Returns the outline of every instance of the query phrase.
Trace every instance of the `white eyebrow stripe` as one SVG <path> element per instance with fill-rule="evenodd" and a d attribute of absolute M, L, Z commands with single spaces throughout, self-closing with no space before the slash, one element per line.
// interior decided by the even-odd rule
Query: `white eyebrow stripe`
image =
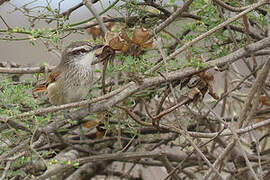
<path fill-rule="evenodd" d="M 89 46 L 83 45 L 85 46 L 81 46 L 70 49 L 73 51 L 81 50 L 82 49 L 89 50 L 91 48 Z"/>

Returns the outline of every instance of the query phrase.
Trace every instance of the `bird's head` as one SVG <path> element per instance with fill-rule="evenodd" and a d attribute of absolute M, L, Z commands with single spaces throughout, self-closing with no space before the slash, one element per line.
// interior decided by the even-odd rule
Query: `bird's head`
<path fill-rule="evenodd" d="M 72 64 L 87 64 L 91 65 L 91 63 L 94 59 L 95 58 L 94 54 L 96 49 L 100 48 L 103 45 L 92 46 L 89 42 L 85 41 L 77 41 L 79 42 L 74 42 L 67 46 L 63 52 L 62 55 L 61 63 L 65 65 Z"/>

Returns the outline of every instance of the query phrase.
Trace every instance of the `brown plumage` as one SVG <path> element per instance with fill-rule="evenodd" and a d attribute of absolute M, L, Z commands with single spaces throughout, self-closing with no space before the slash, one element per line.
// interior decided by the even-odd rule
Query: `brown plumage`
<path fill-rule="evenodd" d="M 93 47 L 90 43 L 85 41 L 79 42 L 74 42 L 67 46 L 63 52 L 62 55 L 60 64 L 52 71 L 45 83 L 42 84 L 34 89 L 33 92 L 47 91 L 48 96 L 49 100 L 52 104 L 59 105 L 73 102 L 78 101 L 86 97 L 89 91 L 90 87 L 93 77 L 93 68 L 91 64 L 96 58 L 94 54 L 95 50 L 101 46 L 95 46 Z"/>

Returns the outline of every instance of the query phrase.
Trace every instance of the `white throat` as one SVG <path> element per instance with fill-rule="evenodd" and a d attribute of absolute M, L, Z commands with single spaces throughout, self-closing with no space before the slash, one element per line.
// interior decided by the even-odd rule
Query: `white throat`
<path fill-rule="evenodd" d="M 94 53 L 92 52 L 87 53 L 86 55 L 82 56 L 79 62 L 77 62 L 81 65 L 86 66 L 91 66 L 91 64 L 93 61 L 94 57 Z"/>

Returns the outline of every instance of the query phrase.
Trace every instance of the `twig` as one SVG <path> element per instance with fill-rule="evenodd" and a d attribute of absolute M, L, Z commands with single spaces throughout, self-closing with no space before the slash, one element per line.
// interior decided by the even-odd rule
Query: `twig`
<path fill-rule="evenodd" d="M 180 38 L 179 40 L 179 38 L 175 36 L 175 35 L 168 31 L 164 29 L 163 31 L 169 35 L 176 40 L 177 43 L 182 45 L 183 44 L 180 39 L 181 39 L 183 38 Z"/>
<path fill-rule="evenodd" d="M 233 148 L 235 145 L 236 141 L 232 141 L 232 143 L 231 141 L 227 147 L 226 147 L 222 153 L 223 154 L 220 154 L 216 160 L 213 165 L 214 167 L 218 167 L 216 166 L 221 163 L 221 162 L 228 154 Z M 203 178 L 204 180 L 207 179 L 212 171 L 212 169 L 209 169 Z"/>
<path fill-rule="evenodd" d="M 129 175 L 125 173 L 118 171 L 114 171 L 105 169 L 102 173 L 101 171 L 101 175 L 113 176 L 127 178 L 129 180 L 142 180 L 142 179 L 141 177 L 137 177 Z"/>
<path fill-rule="evenodd" d="M 158 125 L 159 119 L 160 119 L 164 116 L 168 114 L 178 108 L 182 106 L 183 105 L 189 104 L 188 103 L 192 100 L 188 98 L 185 98 L 184 100 L 174 105 L 166 110 L 163 111 L 157 115 L 153 117 L 149 111 L 147 107 L 146 103 L 144 103 L 145 105 L 145 109 L 147 114 L 152 120 L 153 125 L 157 124 L 156 123 L 156 121 L 158 121 L 157 123 Z"/>
<path fill-rule="evenodd" d="M 214 138 L 218 135 L 223 136 L 231 136 L 232 134 L 230 130 L 228 129 L 223 130 L 221 132 L 213 133 L 208 133 L 192 132 L 188 132 L 189 135 L 193 137 L 200 138 Z M 236 133 L 240 135 L 254 130 L 270 124 L 270 119 L 260 122 L 253 125 L 247 126 L 247 127 L 235 130 Z M 123 110 L 134 120 L 139 124 L 145 126 L 151 126 L 152 128 L 152 123 L 150 123 L 140 120 L 140 118 L 134 113 L 130 111 L 126 108 L 121 106 L 115 105 L 117 107 Z M 182 134 L 182 130 L 174 127 L 169 127 L 165 125 L 161 124 L 159 126 L 160 130 L 167 130 L 178 134 Z"/>
<path fill-rule="evenodd" d="M 81 2 L 79 3 L 63 12 L 56 17 L 57 18 L 63 17 L 67 17 L 67 19 L 68 19 L 72 12 L 83 6 L 83 2 Z M 92 3 L 94 3 L 98 2 L 98 0 L 91 0 Z M 53 19 L 52 19 L 46 22 L 51 23 Z"/>
<path fill-rule="evenodd" d="M 222 23 L 208 31 L 202 34 L 196 38 L 189 42 L 185 44 L 185 45 L 178 49 L 168 56 L 168 59 L 171 59 L 178 55 L 180 53 L 187 49 L 189 47 L 208 36 L 220 29 L 231 23 L 235 21 L 249 12 L 267 3 L 267 0 L 263 0 L 256 3 L 254 3 L 254 4 L 249 7 L 251 8 L 249 8 L 235 16 Z M 160 68 L 163 63 L 164 62 L 160 62 L 160 63 L 156 65 L 145 73 L 145 74 L 149 74 L 154 71 L 155 71 L 159 68 Z"/>
<path fill-rule="evenodd" d="M 247 118 L 245 120 L 246 124 L 249 124 L 252 118 L 256 112 L 257 109 L 259 105 L 261 95 L 263 92 L 263 88 L 268 75 L 270 70 L 270 57 L 264 65 L 263 69 L 261 70 L 260 75 L 265 76 L 260 80 L 257 81 L 262 81 L 255 85 L 256 81 L 253 86 L 258 86 L 257 90 L 256 95 L 253 99 L 252 97 L 252 106 L 248 113 Z M 251 96 L 246 97 L 248 98 Z"/>
<path fill-rule="evenodd" d="M 255 111 L 249 112 L 248 111 L 251 105 L 253 99 L 256 93 L 259 92 L 262 88 L 268 73 L 270 68 L 270 59 L 268 59 L 265 64 L 263 68 L 257 77 L 253 85 L 251 90 L 249 91 L 247 99 L 246 98 L 244 106 L 239 116 L 239 121 L 238 119 L 239 124 L 238 127 L 242 127 L 243 124 L 246 119 L 246 122 L 250 122 L 249 121 L 251 117 L 254 112 Z M 252 109 L 256 108 L 257 107 L 253 106 Z M 245 118 L 248 117 L 248 119 Z"/>
<path fill-rule="evenodd" d="M 160 157 L 160 159 L 164 165 L 164 166 L 166 169 L 169 174 L 172 170 L 173 172 L 173 167 L 168 159 L 165 154 L 164 155 Z M 176 180 L 181 180 L 181 179 L 177 174 L 175 171 L 172 175 L 173 179 Z"/>
<path fill-rule="evenodd" d="M 262 35 L 256 34 L 254 32 L 250 31 L 249 34 L 249 36 L 253 38 L 253 39 L 260 40 L 264 37 L 260 36 Z M 245 33 L 243 29 L 243 28 L 233 25 L 229 25 L 229 27 L 233 30 L 238 32 Z"/>
<path fill-rule="evenodd" d="M 153 1 L 154 0 L 148 0 L 144 2 L 135 2 L 131 1 L 130 3 L 131 3 L 138 6 L 144 6 L 146 5 L 154 7 L 154 8 L 159 10 L 159 11 L 164 13 L 166 16 L 170 16 L 171 14 L 171 12 L 161 6 Z M 125 1 L 128 2 L 130 1 Z"/>
<path fill-rule="evenodd" d="M 251 42 L 250 35 L 249 37 L 250 32 L 249 27 L 248 20 L 246 15 L 243 16 L 244 31 L 246 35 L 247 43 L 245 44 L 250 44 Z M 251 57 L 253 61 L 253 70 L 257 67 L 257 63 L 255 58 L 254 53 L 251 53 Z"/>
<path fill-rule="evenodd" d="M 212 170 L 221 178 L 219 179 L 223 179 L 224 180 L 224 179 L 218 171 L 211 163 L 207 158 L 202 152 L 198 146 L 194 143 L 190 135 L 187 131 L 178 129 L 180 130 L 179 133 L 184 136 L 184 137 L 192 146 L 198 153 L 201 157 L 211 169 Z M 171 126 L 167 127 L 170 129 L 174 129 L 175 128 Z"/>
<path fill-rule="evenodd" d="M 195 152 L 195 149 L 187 155 L 181 162 L 181 163 L 178 164 L 177 167 L 174 168 L 168 175 L 164 180 L 166 180 L 176 171 L 182 167 L 184 162 Z M 216 135 L 217 136 L 215 136 L 206 142 L 198 146 L 200 147 L 200 148 L 206 145 L 211 142 L 219 136 L 225 129 L 226 128 L 222 128 Z"/>
<path fill-rule="evenodd" d="M 98 163 L 87 163 L 81 166 L 74 172 L 69 176 L 64 179 L 69 180 L 75 180 L 82 179 L 82 177 L 89 177 L 91 180 L 91 177 L 95 176 L 98 172 L 100 168 L 97 167 L 100 166 L 100 163 L 96 162 Z M 109 163 L 108 164 L 109 166 Z"/>
<path fill-rule="evenodd" d="M 130 16 L 128 17 L 118 17 L 104 18 L 103 21 L 104 23 L 111 22 L 127 22 L 125 23 L 137 21 L 142 17 L 138 16 Z M 99 23 L 97 22 L 93 22 L 93 23 L 78 27 L 74 28 L 69 28 L 65 29 L 65 31 L 80 30 L 89 28 L 99 25 Z M 150 14 L 152 15 L 147 15 L 148 18 L 153 18 L 158 17 L 162 18 L 163 16 L 164 15 L 156 14 Z"/>
<path fill-rule="evenodd" d="M 233 142 L 236 142 L 238 144 L 241 149 L 242 156 L 243 156 L 245 160 L 248 167 L 249 167 L 252 174 L 254 178 L 254 179 L 259 180 L 255 172 L 252 167 L 250 162 L 246 154 L 246 153 L 242 147 L 241 144 L 240 140 L 235 130 L 229 125 L 225 122 L 224 122 L 220 116 L 218 116 L 216 112 L 215 112 L 205 104 L 204 105 L 217 117 L 218 121 L 219 121 L 224 124 L 224 125 L 228 127 L 232 133 L 234 137 L 232 142 L 231 143 L 234 148 L 235 143 Z M 207 177 L 205 175 L 204 180 L 205 180 L 209 177 Z M 225 152 L 227 153 L 226 150 Z M 223 159 L 225 156 L 222 158 Z M 209 174 L 210 175 L 211 171 Z M 230 148 L 231 150 L 231 147 Z"/>
<path fill-rule="evenodd" d="M 12 29 L 3 18 L 0 14 L 0 17 L 3 22 L 6 26 L 8 30 L 11 30 Z"/>
<path fill-rule="evenodd" d="M 103 63 L 102 78 L 102 88 L 103 94 L 106 94 L 106 72 L 108 64 L 108 60 L 105 59 L 105 61 Z"/>
<path fill-rule="evenodd" d="M 168 74 L 169 73 L 168 68 L 167 58 L 163 49 L 162 48 L 161 39 L 155 39 L 154 42 L 157 46 L 158 48 L 158 50 L 160 53 L 164 62 L 165 66 L 166 73 L 165 78 L 165 80 Z M 172 83 L 170 82 L 169 81 L 169 86 L 171 90 L 171 92 L 173 95 L 175 102 L 177 101 L 177 98 L 175 93 L 173 89 Z"/>
<path fill-rule="evenodd" d="M 245 10 L 251 6 L 239 7 L 233 7 L 227 4 L 222 1 L 218 0 L 214 0 L 215 3 L 223 7 L 224 8 L 229 10 L 233 12 L 241 12 Z"/>
<path fill-rule="evenodd" d="M 217 168 L 214 168 L 210 162 L 201 151 L 192 140 L 190 135 L 187 131 L 180 129 L 170 126 L 161 125 L 158 127 L 163 128 L 164 128 L 173 132 L 176 132 L 184 136 L 186 140 L 190 143 L 199 154 L 203 160 L 207 163 L 208 166 L 212 169 L 219 175 L 222 180 L 223 178 L 216 169 Z M 137 122 L 142 122 L 144 124 L 148 124 L 150 123 L 146 123 L 141 121 L 137 118 L 136 119 L 136 115 L 134 115 L 135 114 L 129 111 L 129 115 L 133 115 L 131 117 L 135 117 Z M 125 108 L 121 107 L 119 108 L 121 108 L 125 110 L 126 110 Z M 174 131 L 175 130 L 177 131 Z"/>
<path fill-rule="evenodd" d="M 152 127 L 152 124 L 150 123 L 145 122 L 140 120 L 140 118 L 134 113 L 128 110 L 129 109 L 124 107 L 117 105 L 114 106 L 116 107 L 123 110 L 134 120 L 139 124 L 143 125 L 144 126 L 148 126 Z"/>
<path fill-rule="evenodd" d="M 153 32 L 150 33 L 150 37 L 152 37 L 156 34 L 157 34 L 161 31 L 171 23 L 179 16 L 181 16 L 182 13 L 187 10 L 193 1 L 194 0 L 187 0 L 182 7 L 180 7 L 169 17 L 162 23 L 157 27 L 155 28 Z"/>
<path fill-rule="evenodd" d="M 78 150 L 76 151 L 82 152 L 88 154 L 89 154 L 89 151 L 86 150 L 80 147 L 75 146 L 71 143 L 67 141 L 63 138 L 59 132 L 55 131 L 54 133 L 61 143 L 71 147 L 73 149 Z"/>
<path fill-rule="evenodd" d="M 0 6 L 4 3 L 9 1 L 11 0 L 0 0 Z"/>
<path fill-rule="evenodd" d="M 6 166 L 3 172 L 2 176 L 0 180 L 4 180 L 7 174 L 11 164 L 11 161 L 7 161 Z"/>
<path fill-rule="evenodd" d="M 97 155 L 86 157 L 80 158 L 72 161 L 75 163 L 79 163 L 80 165 L 85 164 L 91 162 L 97 162 L 115 160 L 131 160 L 143 158 L 157 158 L 161 156 L 162 156 L 162 154 L 157 152 L 141 152 L 139 153 L 130 152 L 126 153 L 115 153 L 109 154 Z M 40 176 L 35 179 L 39 180 L 43 180 L 57 173 L 65 171 L 74 167 L 71 165 L 64 164 L 60 164 L 56 166 L 55 167 L 55 168 Z"/>
<path fill-rule="evenodd" d="M 2 155 L 1 153 L 0 159 L 1 163 L 3 161 L 8 157 L 23 150 L 25 150 L 28 145 L 29 145 L 30 139 L 28 139 L 22 142 L 18 145 L 16 146 L 12 149 L 3 153 Z"/>
<path fill-rule="evenodd" d="M 234 39 L 233 33 L 231 29 L 231 26 L 229 25 L 224 26 L 226 27 L 230 35 L 231 40 L 233 41 L 234 45 L 235 49 L 234 47 L 235 50 L 240 48 L 238 46 L 238 45 L 235 38 Z M 224 21 L 226 20 L 224 15 L 220 7 L 218 6 L 217 8 L 219 12 L 219 14 L 223 20 Z M 235 72 L 239 73 L 239 71 L 237 67 L 236 66 L 236 65 L 231 66 L 233 67 L 234 71 L 237 71 Z"/>
<path fill-rule="evenodd" d="M 14 68 L 0 67 L 0 73 L 13 74 L 29 74 L 40 73 L 44 73 L 46 69 L 47 71 L 48 69 L 48 72 L 52 71 L 56 66 L 52 66 L 46 67 L 48 66 L 44 67 L 46 66 L 41 66 L 39 67 L 28 67 L 22 68 L 24 67 L 18 68 Z M 100 60 L 98 59 L 94 61 L 93 60 L 92 65 L 96 65 L 95 64 L 103 62 L 103 60 Z"/>
<path fill-rule="evenodd" d="M 83 4 L 86 6 L 96 19 L 100 26 L 102 30 L 103 38 L 108 30 L 102 20 L 102 19 L 97 12 L 92 3 L 91 0 L 83 0 Z"/>
<path fill-rule="evenodd" d="M 28 132 L 32 133 L 31 132 L 31 130 L 25 126 L 25 125 L 20 122 L 15 122 L 15 121 L 11 119 L 7 119 L 9 120 L 5 122 L 11 127 L 15 129 L 22 130 Z M 0 120 L 1 122 L 1 118 Z"/>
<path fill-rule="evenodd" d="M 87 19 L 76 23 L 70 24 L 70 27 L 74 27 L 79 25 L 84 24 L 93 20 L 94 19 L 96 18 L 94 17 L 89 18 Z M 99 14 L 100 16 L 107 12 L 108 11 L 116 5 L 120 0 L 115 0 L 114 2 L 110 4 L 110 6 L 105 9 L 101 12 Z M 53 29 L 52 32 L 55 32 L 56 30 L 57 29 Z M 0 31 L 1 33 L 1 29 Z"/>
<path fill-rule="evenodd" d="M 232 53 L 224 57 L 205 63 L 205 67 L 201 69 L 197 70 L 194 68 L 188 67 L 168 74 L 167 81 L 162 77 L 156 77 L 144 79 L 144 81 L 140 84 L 132 82 L 129 83 L 120 88 L 100 97 L 92 99 L 58 106 L 54 106 L 47 108 L 40 109 L 23 113 L 15 116 L 11 116 L 4 120 L 6 122 L 11 119 L 16 118 L 21 118 L 33 115 L 36 115 L 45 113 L 58 111 L 71 108 L 85 106 L 91 104 L 89 111 L 91 113 L 99 111 L 104 110 L 114 105 L 123 100 L 127 97 L 143 89 L 150 87 L 159 85 L 165 82 L 179 80 L 209 69 L 213 67 L 223 65 L 227 63 L 232 63 L 244 56 L 245 56 L 251 52 L 254 52 L 270 46 L 270 36 L 264 39 L 255 43 L 251 44 Z"/>
<path fill-rule="evenodd" d="M 151 0 L 152 1 L 145 1 L 145 4 L 153 7 L 164 13 L 166 16 L 170 16 L 171 14 L 171 12 L 166 9 L 162 7 L 158 4 Z"/>
<path fill-rule="evenodd" d="M 33 67 L 17 68 L 8 68 L 0 67 L 0 73 L 13 74 L 26 74 L 41 73 L 45 72 L 45 67 L 43 66 L 39 67 Z M 55 68 L 55 66 L 51 66 L 47 68 L 48 70 L 49 71 L 50 71 Z"/>

